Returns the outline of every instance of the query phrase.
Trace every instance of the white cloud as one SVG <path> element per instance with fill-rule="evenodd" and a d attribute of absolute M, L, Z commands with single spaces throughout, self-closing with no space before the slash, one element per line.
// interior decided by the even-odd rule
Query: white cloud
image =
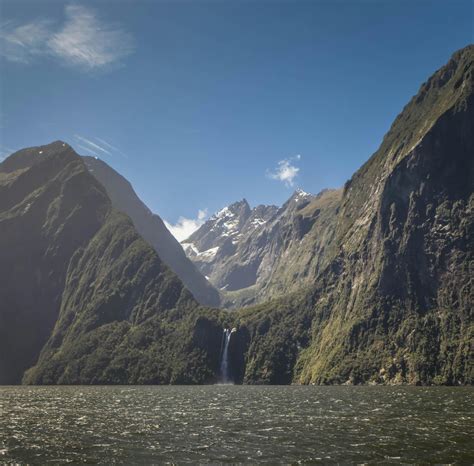
<path fill-rule="evenodd" d="M 173 225 L 166 221 L 164 222 L 166 226 L 176 239 L 180 242 L 186 239 L 195 231 L 201 226 L 205 223 L 208 213 L 207 209 L 203 210 L 199 210 L 198 214 L 196 219 L 191 219 L 183 217 L 179 217 L 177 223 Z"/>
<path fill-rule="evenodd" d="M 48 41 L 48 45 L 54 54 L 71 64 L 85 67 L 91 69 L 108 65 L 131 53 L 133 49 L 131 36 L 117 27 L 100 21 L 92 10 L 78 5 L 68 5 L 65 10 L 67 19 L 61 31 L 53 35 Z"/>
<path fill-rule="evenodd" d="M 267 176 L 272 179 L 278 180 L 284 182 L 285 186 L 290 187 L 294 187 L 294 181 L 298 174 L 301 169 L 294 165 L 294 162 L 301 159 L 301 155 L 298 154 L 294 157 L 290 157 L 290 158 L 279 161 L 275 170 L 267 173 Z"/>
<path fill-rule="evenodd" d="M 55 27 L 53 21 L 49 19 L 42 19 L 19 25 L 9 21 L 0 26 L 0 54 L 10 61 L 29 63 L 33 62 L 38 56 L 49 56 L 57 58 L 64 64 L 81 68 L 86 70 L 99 69 L 118 62 L 133 51 L 133 41 L 131 35 L 122 30 L 119 26 L 102 21 L 97 16 L 94 10 L 78 5 L 67 5 L 65 9 L 65 21 Z"/>

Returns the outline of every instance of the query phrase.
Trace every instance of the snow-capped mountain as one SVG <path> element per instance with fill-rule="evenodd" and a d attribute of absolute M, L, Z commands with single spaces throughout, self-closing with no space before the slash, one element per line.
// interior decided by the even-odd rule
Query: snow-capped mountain
<path fill-rule="evenodd" d="M 207 252 L 212 249 L 219 248 L 228 240 L 234 244 L 238 241 L 239 235 L 247 220 L 251 214 L 251 210 L 247 201 L 244 199 L 224 208 L 215 214 L 203 225 L 185 241 L 183 245 L 192 255 L 193 253 L 197 255 L 202 254 L 213 255 Z"/>
<path fill-rule="evenodd" d="M 302 238 L 309 230 L 314 222 L 306 218 L 304 212 L 310 204 L 324 196 L 324 192 L 316 196 L 298 189 L 281 207 L 260 205 L 252 209 L 245 199 L 225 207 L 214 215 L 186 240 L 182 243 L 187 255 L 214 286 L 218 287 L 224 297 L 224 302 L 229 306 L 259 301 L 265 294 L 262 290 L 270 290 L 279 273 L 275 271 L 282 255 L 286 255 L 296 243 L 300 244 Z"/>
<path fill-rule="evenodd" d="M 219 276 L 224 271 L 220 268 L 224 263 L 228 263 L 230 258 L 237 258 L 236 254 L 241 243 L 245 241 L 247 237 L 259 230 L 279 209 L 275 206 L 265 206 L 261 205 L 251 209 L 247 201 L 243 199 L 220 210 L 186 240 L 182 244 L 187 255 L 198 267 L 201 271 L 212 283 L 217 282 L 220 289 L 238 289 L 243 287 L 241 281 L 227 277 Z"/>

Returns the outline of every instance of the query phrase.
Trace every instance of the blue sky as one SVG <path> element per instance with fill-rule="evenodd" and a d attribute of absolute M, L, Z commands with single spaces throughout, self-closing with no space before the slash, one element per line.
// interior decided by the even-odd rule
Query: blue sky
<path fill-rule="evenodd" d="M 377 148 L 392 121 L 431 73 L 444 64 L 455 50 L 473 42 L 473 0 L 429 1 L 243 1 L 144 1 L 84 1 L 0 0 L 0 158 L 17 149 L 61 139 L 70 143 L 79 153 L 99 156 L 129 179 L 147 206 L 173 224 L 186 217 L 189 230 L 201 209 L 200 219 L 227 204 L 245 197 L 252 205 L 284 202 L 296 187 L 315 193 L 326 187 L 340 187 Z"/>

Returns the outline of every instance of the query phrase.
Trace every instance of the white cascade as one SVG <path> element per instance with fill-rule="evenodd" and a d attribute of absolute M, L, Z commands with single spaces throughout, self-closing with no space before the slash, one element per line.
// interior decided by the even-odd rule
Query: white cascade
<path fill-rule="evenodd" d="M 231 383 L 231 380 L 229 372 L 230 367 L 228 355 L 228 350 L 231 337 L 232 333 L 230 329 L 226 328 L 223 331 L 223 340 L 221 354 L 220 368 L 220 372 L 221 378 L 223 383 Z"/>

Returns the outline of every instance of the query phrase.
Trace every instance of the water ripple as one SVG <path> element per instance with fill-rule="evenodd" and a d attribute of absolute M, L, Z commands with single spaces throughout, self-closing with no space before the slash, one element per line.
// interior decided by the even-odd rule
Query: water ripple
<path fill-rule="evenodd" d="M 412 463 L 474 463 L 472 436 L 474 430 L 473 389 L 469 387 L 450 388 L 392 387 L 268 387 L 218 385 L 193 387 L 0 387 L 0 463 L 18 463 L 43 464 L 47 462 L 111 464 L 186 462 L 228 463 L 251 462 L 284 463 L 381 463 L 387 464 Z"/>

